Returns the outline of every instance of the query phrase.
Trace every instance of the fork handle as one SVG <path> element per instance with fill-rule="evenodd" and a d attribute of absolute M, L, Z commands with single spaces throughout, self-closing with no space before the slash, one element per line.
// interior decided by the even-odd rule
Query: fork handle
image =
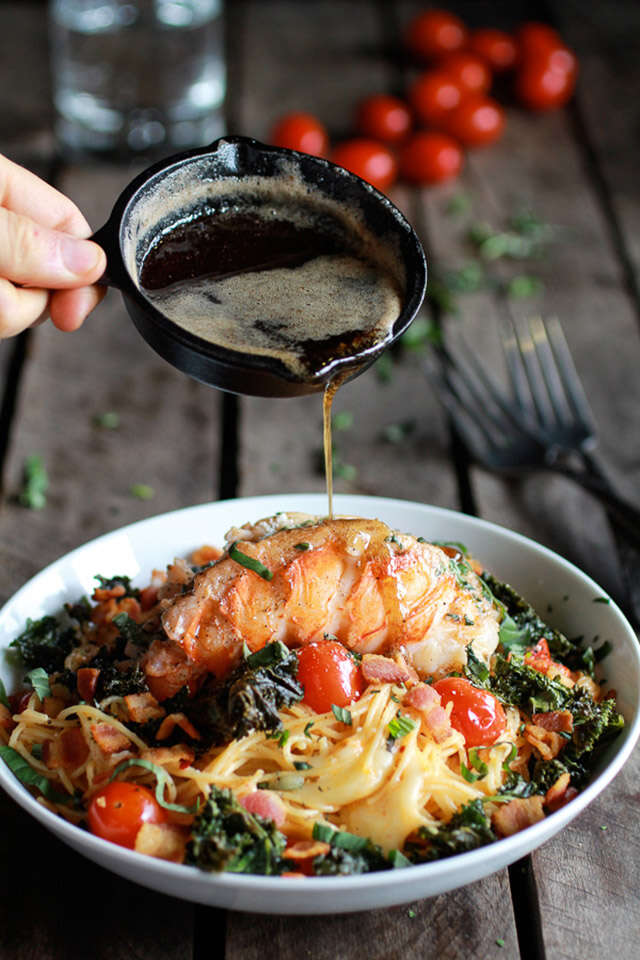
<path fill-rule="evenodd" d="M 617 523 L 621 531 L 638 546 L 640 546 L 640 509 L 627 501 L 616 492 L 613 485 L 592 455 L 583 454 L 582 459 L 585 466 L 581 469 L 567 464 L 556 463 L 552 469 L 574 480 L 599 499 L 606 508 L 612 520 Z"/>

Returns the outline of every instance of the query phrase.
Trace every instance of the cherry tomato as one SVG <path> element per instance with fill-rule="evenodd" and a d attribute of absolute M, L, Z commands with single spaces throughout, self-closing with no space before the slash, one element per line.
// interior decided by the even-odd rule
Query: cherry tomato
<path fill-rule="evenodd" d="M 531 110 L 542 111 L 555 109 L 565 105 L 570 100 L 575 88 L 575 70 L 555 67 L 550 63 L 543 60 L 534 60 L 523 64 L 516 75 L 515 88 L 516 96 L 523 105 Z"/>
<path fill-rule="evenodd" d="M 475 687 L 465 678 L 450 677 L 440 680 L 433 684 L 433 688 L 439 693 L 443 706 L 453 703 L 450 721 L 452 726 L 464 736 L 467 747 L 489 746 L 499 740 L 506 728 L 506 715 L 501 704 L 493 694 Z"/>
<path fill-rule="evenodd" d="M 345 707 L 360 697 L 363 689 L 363 681 L 360 669 L 345 647 L 338 641 L 324 640 L 306 644 L 297 651 L 298 659 L 298 679 L 305 691 L 303 700 L 317 713 L 325 713 L 330 711 L 332 706 Z"/>
<path fill-rule="evenodd" d="M 478 55 L 464 51 L 460 51 L 449 55 L 440 62 L 439 67 L 444 70 L 457 81 L 462 90 L 463 94 L 482 94 L 488 92 L 492 79 L 491 71 L 486 61 Z"/>
<path fill-rule="evenodd" d="M 414 82 L 409 91 L 409 99 L 419 120 L 429 126 L 439 126 L 451 111 L 459 105 L 463 98 L 463 91 L 459 82 L 453 77 L 443 70 L 438 69 L 425 72 Z"/>
<path fill-rule="evenodd" d="M 561 38 L 556 30 L 547 24 L 536 22 L 527 22 L 516 31 L 515 38 L 520 50 L 520 57 L 522 62 L 533 57 L 546 57 L 550 51 L 563 45 Z"/>
<path fill-rule="evenodd" d="M 356 116 L 356 127 L 363 136 L 391 143 L 403 140 L 409 132 L 412 122 L 411 112 L 405 102 L 399 98 L 383 94 L 370 96 L 361 102 L 358 108 Z"/>
<path fill-rule="evenodd" d="M 466 44 L 468 33 L 466 26 L 458 17 L 448 11 L 435 9 L 426 11 L 413 19 L 409 24 L 405 33 L 405 43 L 409 50 L 421 60 L 430 60 L 463 48 Z"/>
<path fill-rule="evenodd" d="M 463 153 L 458 143 L 451 137 L 446 134 L 433 131 L 422 131 L 414 134 L 403 147 L 400 154 L 400 172 L 406 180 L 419 184 L 431 184 L 454 178 L 459 172 L 463 163 Z"/>
<path fill-rule="evenodd" d="M 531 667 L 539 672 L 546 674 L 552 662 L 552 660 L 547 641 L 545 638 L 541 638 L 533 648 L 525 654 L 525 662 Z"/>
<path fill-rule="evenodd" d="M 513 36 L 501 30 L 492 28 L 484 28 L 473 31 L 469 40 L 469 49 L 474 53 L 484 59 L 495 73 L 505 72 L 515 67 L 518 60 L 518 44 Z"/>
<path fill-rule="evenodd" d="M 157 802 L 152 792 L 144 786 L 125 781 L 116 781 L 108 784 L 92 796 L 88 810 L 88 821 L 91 832 L 105 839 L 130 849 L 134 848 L 137 834 L 143 823 L 161 823 L 166 821 L 167 813 Z"/>
<path fill-rule="evenodd" d="M 308 113 L 300 112 L 292 112 L 282 117 L 277 121 L 270 134 L 269 141 L 273 145 L 319 156 L 325 156 L 329 149 L 329 138 L 325 128 L 316 117 Z"/>
<path fill-rule="evenodd" d="M 394 183 L 397 173 L 397 163 L 394 156 L 388 148 L 383 144 L 374 140 L 363 138 L 355 138 L 338 145 L 334 150 L 331 158 L 333 162 L 355 174 L 384 193 Z"/>
<path fill-rule="evenodd" d="M 447 118 L 446 125 L 447 131 L 464 145 L 470 147 L 478 147 L 485 146 L 494 142 L 500 137 L 504 129 L 505 119 L 504 111 L 500 104 L 492 98 L 481 95 L 474 95 L 464 99 L 458 107 L 451 111 Z"/>

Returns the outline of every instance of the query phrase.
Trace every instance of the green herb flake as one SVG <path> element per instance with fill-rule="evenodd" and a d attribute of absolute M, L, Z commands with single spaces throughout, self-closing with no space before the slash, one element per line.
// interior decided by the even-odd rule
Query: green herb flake
<path fill-rule="evenodd" d="M 354 416 L 352 412 L 347 410 L 343 410 L 335 414 L 332 419 L 332 426 L 335 431 L 346 431 L 352 428 L 354 420 Z"/>
<path fill-rule="evenodd" d="M 601 832 L 602 830 L 603 832 L 608 830 L 608 826 L 606 825 L 601 825 L 600 828 Z"/>
<path fill-rule="evenodd" d="M 415 909 L 411 908 L 407 910 L 407 915 L 409 919 L 413 919 L 417 916 Z"/>
<path fill-rule="evenodd" d="M 389 723 L 388 729 L 389 737 L 393 740 L 400 739 L 409 734 L 415 727 L 415 722 L 407 716 L 402 715 L 399 710 L 396 715 Z"/>
<path fill-rule="evenodd" d="M 46 696 L 51 697 L 51 691 L 47 672 L 42 667 L 37 667 L 29 672 L 26 676 L 38 697 L 42 702 Z"/>
<path fill-rule="evenodd" d="M 129 491 L 133 497 L 142 501 L 152 500 L 155 495 L 155 491 L 153 487 L 147 484 L 141 483 L 135 483 L 130 486 Z"/>
<path fill-rule="evenodd" d="M 302 771 L 311 769 L 311 764 L 305 761 L 294 761 L 294 766 L 296 770 Z"/>
<path fill-rule="evenodd" d="M 48 475 L 41 455 L 32 454 L 25 459 L 23 470 L 23 485 L 19 497 L 20 504 L 28 509 L 41 510 L 46 506 L 46 495 L 49 485 Z"/>
<path fill-rule="evenodd" d="M 256 558 L 250 556 L 239 550 L 234 542 L 229 548 L 228 552 L 231 559 L 248 569 L 250 569 L 264 579 L 268 581 L 273 580 L 273 572 L 270 570 Z"/>
<path fill-rule="evenodd" d="M 290 737 L 290 730 L 285 728 L 282 732 L 278 738 L 278 746 L 283 749 Z"/>
<path fill-rule="evenodd" d="M 503 938 L 497 938 L 495 942 L 498 947 L 503 948 L 505 944 L 505 942 Z"/>
<path fill-rule="evenodd" d="M 189 814 L 197 814 L 201 805 L 199 797 L 195 805 L 188 807 L 184 805 L 169 803 L 164 798 L 165 787 L 170 783 L 171 777 L 164 768 L 147 760 L 134 758 L 123 761 L 117 766 L 114 771 L 108 782 L 110 783 L 116 779 L 124 770 L 132 766 L 139 766 L 151 772 L 156 778 L 156 784 L 155 797 L 160 806 L 168 810 L 180 813 Z"/>
<path fill-rule="evenodd" d="M 331 709 L 335 718 L 346 725 L 351 726 L 352 724 L 352 714 L 348 709 L 337 706 L 334 704 L 332 704 Z"/>
<path fill-rule="evenodd" d="M 459 192 L 452 195 L 449 199 L 446 205 L 445 212 L 448 216 L 456 216 L 467 212 L 471 206 L 471 200 L 468 194 Z"/>
<path fill-rule="evenodd" d="M 304 729 L 304 734 L 307 738 L 311 739 L 312 735 L 311 730 L 314 724 L 314 721 L 309 721 L 306 725 Z"/>
<path fill-rule="evenodd" d="M 544 290 L 544 284 L 538 277 L 521 274 L 513 277 L 509 280 L 506 286 L 506 294 L 509 299 L 527 299 L 541 294 Z"/>
<path fill-rule="evenodd" d="M 309 542 L 301 542 L 294 545 L 294 549 L 295 549 L 301 552 L 304 552 L 309 550 L 311 546 Z"/>
<path fill-rule="evenodd" d="M 600 596 L 602 597 L 597 597 L 593 599 L 594 604 L 595 603 L 610 604 L 610 598 L 605 596 Z"/>
<path fill-rule="evenodd" d="M 405 420 L 405 421 L 389 424 L 381 429 L 380 438 L 387 443 L 398 446 L 403 444 L 409 438 L 416 428 L 416 420 Z"/>
<path fill-rule="evenodd" d="M 110 430 L 114 430 L 118 428 L 120 424 L 120 419 L 119 414 L 113 411 L 108 411 L 103 413 L 94 415 L 92 419 L 93 425 L 100 428 Z"/>

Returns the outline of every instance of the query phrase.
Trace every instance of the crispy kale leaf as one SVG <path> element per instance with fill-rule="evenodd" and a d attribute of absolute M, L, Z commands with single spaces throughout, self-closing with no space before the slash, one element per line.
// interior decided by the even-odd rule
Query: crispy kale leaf
<path fill-rule="evenodd" d="M 407 842 L 405 853 L 413 863 L 427 862 L 461 853 L 494 842 L 497 838 L 491 827 L 490 820 L 483 807 L 482 800 L 479 798 L 464 805 L 446 824 L 439 827 L 422 826 L 418 831 L 417 837 Z"/>
<path fill-rule="evenodd" d="M 278 713 L 279 709 L 300 701 L 305 693 L 297 678 L 298 657 L 279 641 L 267 645 L 259 651 L 246 657 L 222 684 L 214 679 L 209 680 L 194 699 L 184 706 L 185 711 L 207 743 L 222 743 L 234 739 L 239 739 L 255 731 L 273 732 L 281 729 L 282 725 Z"/>
<path fill-rule="evenodd" d="M 137 598 L 140 596 L 140 589 L 131 587 L 131 578 L 123 575 L 116 575 L 110 578 L 107 578 L 101 575 L 96 575 L 94 579 L 98 581 L 99 585 L 99 589 L 111 590 L 120 586 L 124 587 L 125 592 L 122 596 Z"/>
<path fill-rule="evenodd" d="M 287 838 L 272 823 L 250 813 L 241 806 L 230 791 L 212 786 L 207 802 L 193 823 L 191 839 L 187 847 L 185 861 L 207 871 L 277 875 L 291 867 L 283 858 Z"/>
<path fill-rule="evenodd" d="M 506 703 L 517 706 L 528 713 L 562 709 L 571 690 L 559 681 L 550 678 L 526 664 L 523 657 L 512 652 L 510 661 L 498 654 L 495 661 L 493 674 L 489 682 L 489 689 Z"/>
<path fill-rule="evenodd" d="M 574 669 L 578 667 L 582 651 L 578 642 L 567 639 L 563 634 L 547 625 L 528 602 L 508 584 L 498 580 L 490 572 L 484 571 L 481 577 L 497 601 L 504 606 L 508 616 L 501 626 L 500 637 L 503 648 L 517 652 L 523 652 L 528 647 L 534 646 L 540 639 L 546 638 L 552 657 Z"/>
<path fill-rule="evenodd" d="M 41 666 L 49 675 L 63 669 L 66 656 L 79 641 L 80 623 L 65 610 L 57 616 L 46 616 L 36 621 L 28 619 L 25 630 L 9 645 L 16 649 L 25 666 L 31 669 Z"/>

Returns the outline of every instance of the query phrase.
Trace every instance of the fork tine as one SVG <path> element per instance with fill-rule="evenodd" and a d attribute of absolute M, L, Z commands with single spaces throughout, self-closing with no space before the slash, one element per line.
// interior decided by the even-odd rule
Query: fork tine
<path fill-rule="evenodd" d="M 555 419 L 554 412 L 549 400 L 549 394 L 546 381 L 540 365 L 533 338 L 530 331 L 522 332 L 512 318 L 512 324 L 517 347 L 523 366 L 530 392 L 530 399 L 525 408 L 529 413 L 530 417 L 534 418 L 543 429 L 549 429 L 554 425 Z"/>
<path fill-rule="evenodd" d="M 556 317 L 550 317 L 544 326 L 559 378 L 564 388 L 568 403 L 576 417 L 580 420 L 592 436 L 585 441 L 585 449 L 591 449 L 596 445 L 595 430 L 595 421 L 561 326 Z"/>
<path fill-rule="evenodd" d="M 438 398 L 448 412 L 458 432 L 466 445 L 476 458 L 482 461 L 487 458 L 487 452 L 496 441 L 496 437 L 488 428 L 488 422 L 477 417 L 477 409 L 470 400 L 460 393 L 451 375 L 455 369 L 451 361 L 443 357 L 444 363 L 436 364 L 430 357 L 424 361 L 430 380 L 438 385 Z"/>
<path fill-rule="evenodd" d="M 529 333 L 536 353 L 536 357 L 540 372 L 545 384 L 549 406 L 552 410 L 556 423 L 566 423 L 569 418 L 574 418 L 574 412 L 568 403 L 566 390 L 558 369 L 550 342 L 547 329 L 543 320 L 540 316 L 529 319 Z"/>
<path fill-rule="evenodd" d="M 510 316 L 508 324 L 504 318 L 500 319 L 501 334 L 500 338 L 509 382 L 514 399 L 521 412 L 530 419 L 535 420 L 535 410 L 532 406 L 532 398 L 523 364 L 523 360 L 519 345 L 513 320 Z"/>

